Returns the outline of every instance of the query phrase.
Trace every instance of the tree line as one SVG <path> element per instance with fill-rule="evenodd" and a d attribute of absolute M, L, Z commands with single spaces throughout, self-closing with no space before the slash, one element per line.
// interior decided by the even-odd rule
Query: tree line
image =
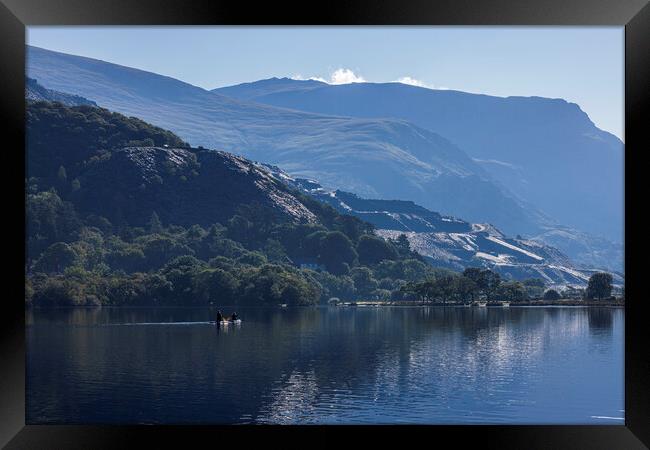
<path fill-rule="evenodd" d="M 324 221 L 330 224 L 278 223 L 273 215 L 258 206 L 245 205 L 225 224 L 216 223 L 206 228 L 196 225 L 188 227 L 162 223 L 155 211 L 146 227 L 115 226 L 106 218 L 94 215 L 80 216 L 72 203 L 62 199 L 54 189 L 27 194 L 27 231 L 26 300 L 35 305 L 209 304 L 214 303 L 278 304 L 285 303 L 298 305 L 313 304 L 335 297 L 349 300 L 376 295 L 387 297 L 403 283 L 436 276 L 443 271 L 432 267 L 411 251 L 405 238 L 387 241 L 373 234 L 370 226 L 354 217 L 335 215 Z"/>
<path fill-rule="evenodd" d="M 31 304 L 45 306 L 94 305 L 187 305 L 232 304 L 273 305 L 284 303 L 295 305 L 313 305 L 337 298 L 343 301 L 366 300 L 414 300 L 436 302 L 468 302 L 481 299 L 519 301 L 535 298 L 555 299 L 561 297 L 557 292 L 545 289 L 544 280 L 507 281 L 488 268 L 468 268 L 461 273 L 433 267 L 411 250 L 405 235 L 391 241 L 375 236 L 362 221 L 332 220 L 331 228 L 318 224 L 275 223 L 271 215 L 262 214 L 257 208 L 244 207 L 225 224 L 215 223 L 211 227 L 163 225 L 155 212 L 147 227 L 114 226 L 105 218 L 93 215 L 79 217 L 72 204 L 61 199 L 54 190 L 27 195 L 28 233 L 28 254 L 26 270 L 26 301 Z M 611 274 L 594 274 L 586 290 L 588 297 L 605 298 L 611 294 Z M 312 261 L 316 267 L 300 267 L 301 261 Z"/>

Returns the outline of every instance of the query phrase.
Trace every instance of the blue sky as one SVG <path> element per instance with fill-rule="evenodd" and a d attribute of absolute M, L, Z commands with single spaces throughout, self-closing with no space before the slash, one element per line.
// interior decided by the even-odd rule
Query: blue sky
<path fill-rule="evenodd" d="M 619 27 L 59 27 L 28 27 L 27 44 L 57 51 L 96 58 L 169 76 L 208 89 L 272 77 L 317 78 L 336 83 L 355 81 L 381 82 L 400 81 L 431 87 L 502 96 L 516 95 L 561 98 L 579 104 L 597 126 L 622 138 L 624 125 L 624 29 Z"/>

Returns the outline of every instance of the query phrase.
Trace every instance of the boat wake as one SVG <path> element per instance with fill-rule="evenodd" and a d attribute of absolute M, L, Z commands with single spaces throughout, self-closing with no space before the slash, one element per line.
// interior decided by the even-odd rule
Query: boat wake
<path fill-rule="evenodd" d="M 194 322 L 140 322 L 126 323 L 106 324 L 106 326 L 167 326 L 177 326 L 200 325 L 213 325 L 216 323 L 213 321 L 196 321 Z"/>

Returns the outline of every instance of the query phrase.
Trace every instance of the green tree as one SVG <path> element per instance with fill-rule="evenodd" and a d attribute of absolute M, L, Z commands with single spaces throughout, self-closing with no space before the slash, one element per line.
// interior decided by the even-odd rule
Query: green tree
<path fill-rule="evenodd" d="M 430 279 L 423 282 L 416 284 L 410 289 L 408 284 L 405 290 L 410 290 L 422 301 L 430 302 L 442 299 L 443 293 L 441 289 L 441 285 L 434 279 Z"/>
<path fill-rule="evenodd" d="M 346 274 L 349 270 L 349 267 L 353 266 L 357 259 L 357 254 L 354 248 L 353 244 L 347 236 L 339 231 L 333 232 L 316 232 L 306 237 L 304 248 L 307 254 L 316 256 L 319 263 L 324 265 L 329 272 L 338 275 Z"/>
<path fill-rule="evenodd" d="M 48 278 L 44 283 L 35 290 L 32 299 L 32 303 L 36 306 L 50 307 L 55 306 L 71 306 L 75 304 L 75 297 L 71 289 L 70 283 L 58 278 Z"/>
<path fill-rule="evenodd" d="M 356 267 L 350 271 L 350 276 L 354 283 L 355 290 L 358 296 L 365 296 L 367 297 L 372 295 L 372 292 L 378 288 L 378 284 L 377 280 L 373 276 L 372 271 L 366 267 Z"/>
<path fill-rule="evenodd" d="M 555 290 L 553 289 L 549 289 L 544 293 L 544 297 L 542 297 L 546 300 L 552 301 L 559 300 L 561 297 L 559 293 Z"/>
<path fill-rule="evenodd" d="M 488 269 L 472 268 L 466 268 L 463 273 L 464 276 L 475 282 L 478 288 L 479 292 L 486 296 L 489 301 L 494 295 L 501 282 L 501 277 L 496 273 Z"/>
<path fill-rule="evenodd" d="M 241 264 L 245 264 L 255 266 L 261 266 L 267 263 L 268 261 L 265 255 L 256 251 L 248 252 L 236 259 L 236 263 L 237 262 Z"/>
<path fill-rule="evenodd" d="M 228 221 L 227 232 L 228 232 L 227 236 L 231 239 L 242 243 L 246 246 L 250 246 L 250 244 L 254 243 L 257 232 L 256 232 L 254 224 L 246 218 L 240 215 L 235 215 Z"/>
<path fill-rule="evenodd" d="M 57 242 L 47 248 L 34 264 L 34 271 L 48 273 L 62 273 L 67 268 L 79 263 L 79 256 L 70 245 L 62 242 Z"/>
<path fill-rule="evenodd" d="M 161 269 L 161 273 L 172 285 L 174 295 L 183 303 L 189 304 L 194 302 L 194 278 L 203 270 L 208 268 L 207 263 L 189 255 L 185 255 L 174 258 L 170 261 Z"/>
<path fill-rule="evenodd" d="M 209 266 L 212 268 L 216 268 L 221 269 L 225 271 L 230 271 L 234 270 L 235 266 L 235 262 L 231 259 L 223 256 L 218 256 L 209 260 Z"/>
<path fill-rule="evenodd" d="M 139 246 L 125 245 L 120 248 L 118 248 L 110 252 L 106 256 L 106 260 L 110 267 L 116 269 L 123 270 L 128 273 L 135 272 L 135 271 L 144 270 L 146 258 L 142 250 Z"/>
<path fill-rule="evenodd" d="M 71 242 L 76 238 L 82 224 L 71 202 L 65 202 L 53 191 L 48 191 L 28 195 L 26 201 L 26 208 L 28 257 L 30 261 L 37 258 L 45 248 L 56 242 Z"/>
<path fill-rule="evenodd" d="M 278 240 L 272 239 L 267 239 L 266 243 L 263 249 L 263 253 L 265 254 L 269 261 L 276 263 L 280 263 L 289 264 L 291 263 L 285 251 L 284 247 Z"/>
<path fill-rule="evenodd" d="M 495 291 L 495 295 L 499 297 L 500 299 L 511 302 L 523 301 L 528 298 L 526 289 L 524 285 L 520 282 L 514 281 L 504 282 L 499 284 Z"/>
<path fill-rule="evenodd" d="M 258 268 L 254 268 L 241 272 L 242 278 L 238 298 L 247 303 L 258 305 L 276 305 L 282 303 L 297 305 L 312 305 L 318 303 L 321 294 L 319 286 L 296 271 L 278 265 L 268 264 Z"/>
<path fill-rule="evenodd" d="M 411 254 L 411 249 L 409 240 L 405 234 L 400 234 L 393 242 L 394 246 L 400 255 L 406 257 Z"/>
<path fill-rule="evenodd" d="M 194 303 L 201 304 L 232 304 L 236 302 L 236 294 L 238 287 L 238 280 L 226 271 L 219 269 L 207 269 L 199 272 L 193 279 L 194 293 Z"/>
<path fill-rule="evenodd" d="M 322 295 L 321 300 L 326 301 L 332 297 L 336 297 L 340 299 L 351 300 L 355 298 L 355 285 L 353 279 L 349 276 L 346 275 L 338 276 L 333 275 L 325 271 L 320 271 L 318 272 L 312 272 L 312 274 L 320 285 L 322 290 L 321 295 Z"/>
<path fill-rule="evenodd" d="M 453 289 L 456 300 L 465 303 L 469 302 L 474 301 L 476 295 L 478 291 L 478 287 L 476 283 L 472 280 L 464 276 L 457 276 L 454 280 L 454 284 Z"/>
<path fill-rule="evenodd" d="M 270 234 L 272 239 L 279 241 L 284 248 L 287 255 L 291 258 L 310 256 L 315 257 L 318 251 L 318 246 L 312 252 L 308 254 L 305 245 L 307 245 L 307 237 L 319 231 L 326 231 L 326 228 L 319 224 L 301 224 L 281 223 L 274 227 Z"/>
<path fill-rule="evenodd" d="M 186 255 L 192 255 L 193 251 L 188 247 L 170 237 L 158 235 L 153 235 L 147 236 L 147 238 L 142 240 L 143 244 L 143 252 L 146 258 L 146 263 L 152 268 L 156 269 L 162 266 L 175 257 Z"/>
<path fill-rule="evenodd" d="M 370 235 L 364 235 L 359 238 L 357 246 L 357 251 L 360 265 L 373 265 L 385 260 L 394 260 L 398 258 L 398 253 L 392 244 L 379 237 Z"/>
<path fill-rule="evenodd" d="M 594 274 L 590 277 L 586 291 L 586 296 L 591 299 L 596 298 L 600 300 L 607 297 L 611 296 L 612 289 L 613 277 L 610 273 L 603 272 L 599 272 Z"/>
<path fill-rule="evenodd" d="M 391 261 L 385 260 L 378 264 L 378 265 L 375 269 L 376 276 L 379 278 L 389 278 L 397 280 L 398 279 L 409 281 L 420 281 L 429 277 L 435 277 L 436 270 L 428 264 L 414 259 L 403 259 L 405 260 Z"/>

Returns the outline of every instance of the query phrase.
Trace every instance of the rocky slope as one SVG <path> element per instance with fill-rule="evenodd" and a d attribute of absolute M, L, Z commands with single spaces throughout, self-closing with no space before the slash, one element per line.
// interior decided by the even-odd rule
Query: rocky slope
<path fill-rule="evenodd" d="M 209 225 L 215 222 L 224 222 L 235 214 L 239 205 L 251 205 L 269 208 L 278 214 L 278 220 L 289 220 L 297 222 L 317 222 L 316 216 L 310 211 L 281 184 L 268 173 L 244 158 L 226 152 L 183 148 L 132 147 L 112 151 L 109 158 L 103 158 L 92 164 L 79 178 L 81 188 L 73 194 L 74 201 L 84 211 L 106 216 L 112 221 L 122 221 L 136 225 L 145 225 L 155 210 L 163 223 L 188 226 L 194 224 Z"/>
<path fill-rule="evenodd" d="M 409 201 L 366 199 L 350 193 L 325 189 L 317 181 L 292 177 L 277 167 L 265 165 L 276 178 L 293 187 L 307 193 L 317 199 L 332 206 L 340 212 L 356 216 L 374 225 L 379 235 L 385 238 L 395 239 L 402 233 L 408 238 L 411 248 L 427 258 L 432 264 L 459 270 L 469 267 L 486 267 L 496 271 L 505 277 L 514 279 L 541 278 L 551 285 L 572 285 L 583 286 L 594 271 L 575 264 L 560 250 L 537 240 L 509 237 L 491 224 L 470 223 L 454 217 L 441 215 Z M 622 275 L 615 274 L 616 283 L 622 283 Z"/>

